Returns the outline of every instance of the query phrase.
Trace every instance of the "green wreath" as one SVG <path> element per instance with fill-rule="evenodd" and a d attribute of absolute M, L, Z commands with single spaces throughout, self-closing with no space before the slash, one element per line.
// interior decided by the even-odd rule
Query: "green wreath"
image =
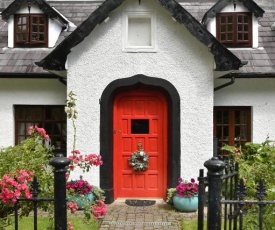
<path fill-rule="evenodd" d="M 129 165 L 132 166 L 135 171 L 143 171 L 148 169 L 149 156 L 143 151 L 137 151 L 132 154 L 132 155 L 129 159 Z"/>

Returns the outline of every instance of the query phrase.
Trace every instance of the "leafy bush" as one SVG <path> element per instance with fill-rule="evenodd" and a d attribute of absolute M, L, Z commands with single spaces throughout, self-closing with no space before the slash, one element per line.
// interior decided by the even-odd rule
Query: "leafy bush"
<path fill-rule="evenodd" d="M 266 188 L 266 195 L 265 200 L 275 200 L 275 185 L 274 181 L 275 175 L 275 142 L 267 139 L 262 143 L 246 143 L 244 148 L 237 148 L 233 146 L 224 146 L 222 149 L 230 152 L 239 163 L 239 177 L 244 179 L 247 190 L 247 195 L 246 199 L 255 200 L 256 189 L 259 182 L 262 179 Z M 258 223 L 258 205 L 254 205 L 248 209 L 244 220 L 247 228 L 245 229 L 257 229 Z M 270 230 L 275 229 L 275 205 L 267 205 L 264 209 L 264 228 Z"/>
<path fill-rule="evenodd" d="M 48 165 L 49 160 L 52 156 L 52 148 L 47 148 L 43 143 L 44 138 L 48 138 L 45 133 L 38 132 L 35 130 L 31 130 L 31 136 L 17 145 L 8 147 L 0 150 L 0 175 L 1 185 L 0 190 L 1 194 L 0 213 L 1 222 L 0 223 L 0 229 L 12 223 L 9 217 L 12 212 L 13 208 L 13 202 L 3 202 L 2 194 L 2 190 L 4 185 L 4 178 L 10 175 L 18 175 L 14 173 L 19 170 L 24 170 L 28 172 L 31 172 L 37 177 L 40 184 L 40 191 L 39 196 L 52 197 L 53 195 L 53 176 L 52 167 Z M 25 202 L 20 202 L 20 216 L 28 216 L 32 209 L 32 204 Z M 38 206 L 44 210 L 49 210 L 52 206 L 52 204 L 48 202 L 41 202 Z M 13 179 L 16 181 L 16 178 Z"/>

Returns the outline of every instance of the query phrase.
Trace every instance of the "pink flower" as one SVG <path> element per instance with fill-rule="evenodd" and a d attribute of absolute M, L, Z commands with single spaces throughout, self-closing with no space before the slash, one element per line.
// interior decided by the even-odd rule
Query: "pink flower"
<path fill-rule="evenodd" d="M 13 204 L 17 202 L 17 198 L 21 196 L 25 195 L 26 198 L 31 198 L 31 195 L 29 190 L 28 183 L 31 179 L 32 172 L 24 170 L 15 170 L 17 171 L 13 171 L 8 174 L 3 175 L 2 179 L 0 184 L 1 188 L 0 196 L 4 204 L 5 203 L 13 203 Z"/>
<path fill-rule="evenodd" d="M 178 194 L 180 197 L 184 197 L 185 196 L 190 197 L 197 194 L 198 192 L 198 184 L 196 183 L 194 178 L 191 178 L 190 182 L 184 181 L 183 182 L 182 178 L 179 178 L 178 181 L 178 185 L 176 186 L 176 190 Z"/>

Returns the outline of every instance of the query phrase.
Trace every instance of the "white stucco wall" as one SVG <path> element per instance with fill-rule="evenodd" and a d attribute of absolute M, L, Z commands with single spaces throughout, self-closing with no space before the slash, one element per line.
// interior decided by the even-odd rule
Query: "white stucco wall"
<path fill-rule="evenodd" d="M 65 104 L 66 98 L 66 87 L 62 84 L 56 79 L 51 80 L 49 79 L 0 79 L 0 141 L 0 147 L 5 147 L 9 146 L 14 145 L 14 110 L 13 105 L 58 105 Z"/>
<path fill-rule="evenodd" d="M 111 19 L 106 23 L 104 22 L 99 26 L 80 44 L 74 48 L 68 58 L 68 91 L 73 90 L 77 95 L 77 106 L 79 114 L 77 125 L 77 148 L 83 153 L 99 152 L 99 139 L 100 109 L 99 100 L 104 89 L 111 82 L 117 79 L 130 77 L 136 74 L 140 74 L 165 79 L 171 82 L 179 92 L 181 101 L 181 176 L 187 179 L 198 176 L 199 169 L 203 167 L 203 163 L 212 156 L 213 138 L 213 57 L 206 47 L 196 40 L 183 25 L 179 24 L 173 20 L 170 14 L 154 1 L 142 1 L 140 6 L 137 1 L 128 1 L 109 15 Z M 136 11 L 143 10 L 156 12 L 156 32 L 157 52 L 151 53 L 128 53 L 122 51 L 123 24 L 122 17 L 124 11 Z M 99 185 L 99 168 L 94 168 L 90 175 L 85 175 L 85 179 L 91 180 L 94 185 Z M 68 123 L 68 148 L 72 143 L 72 127 Z"/>
<path fill-rule="evenodd" d="M 236 79 L 235 83 L 232 85 L 215 92 L 215 106 L 251 106 L 252 116 L 252 141 L 256 143 L 260 143 L 264 141 L 268 135 L 271 140 L 275 140 L 275 123 L 274 125 L 275 117 L 275 102 L 274 97 L 275 79 L 268 79 Z"/>

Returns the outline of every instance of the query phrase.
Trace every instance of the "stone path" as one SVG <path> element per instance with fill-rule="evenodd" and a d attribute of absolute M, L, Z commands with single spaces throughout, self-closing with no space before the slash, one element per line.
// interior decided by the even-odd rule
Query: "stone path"
<path fill-rule="evenodd" d="M 137 229 L 141 230 L 158 229 L 171 229 L 178 230 L 182 229 L 181 222 L 184 219 L 197 219 L 197 212 L 191 213 L 186 213 L 178 212 L 171 206 L 167 204 L 162 200 L 157 200 L 155 205 L 149 206 L 139 207 L 129 206 L 125 204 L 125 200 L 117 200 L 108 206 L 108 214 L 104 218 L 101 223 L 99 230 L 119 230 L 117 229 L 126 230 Z"/>

